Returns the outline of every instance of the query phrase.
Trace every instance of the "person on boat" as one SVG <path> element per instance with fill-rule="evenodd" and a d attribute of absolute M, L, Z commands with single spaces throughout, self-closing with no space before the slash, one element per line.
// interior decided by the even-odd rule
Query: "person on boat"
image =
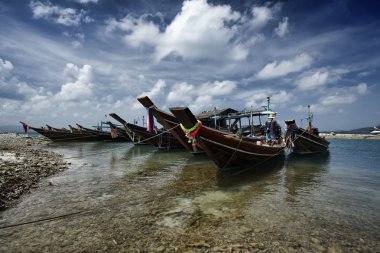
<path fill-rule="evenodd" d="M 236 134 L 238 130 L 238 128 L 236 124 L 234 124 L 231 128 L 231 132 L 234 134 Z"/>
<path fill-rule="evenodd" d="M 265 124 L 266 130 L 266 142 L 268 143 L 272 143 L 276 141 L 279 137 L 281 133 L 281 128 L 279 124 L 277 122 L 275 118 L 275 114 L 271 113 L 270 115 L 269 113 L 268 119 Z"/>

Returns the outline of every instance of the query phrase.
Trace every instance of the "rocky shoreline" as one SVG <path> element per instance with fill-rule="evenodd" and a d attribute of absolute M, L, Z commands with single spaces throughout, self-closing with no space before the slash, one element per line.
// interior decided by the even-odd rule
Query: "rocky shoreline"
<path fill-rule="evenodd" d="M 62 155 L 50 151 L 35 149 L 33 147 L 47 144 L 49 141 L 42 136 L 30 137 L 13 133 L 0 133 L 0 211 L 11 206 L 16 203 L 17 199 L 22 195 L 29 192 L 32 188 L 36 188 L 41 178 L 47 177 L 59 172 L 67 169 L 68 165 L 63 160 Z"/>

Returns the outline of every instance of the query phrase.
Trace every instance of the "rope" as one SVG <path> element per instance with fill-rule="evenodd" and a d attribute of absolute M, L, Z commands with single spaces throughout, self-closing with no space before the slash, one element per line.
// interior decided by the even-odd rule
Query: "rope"
<path fill-rule="evenodd" d="M 291 137 L 291 132 L 290 134 L 286 140 L 285 139 L 285 143 L 287 143 L 289 139 L 291 143 L 292 144 L 306 132 L 306 130 L 302 130 L 304 131 L 300 134 L 298 135 L 297 133 L 297 136 L 293 141 Z M 287 148 L 290 149 L 290 146 L 289 148 L 287 144 Z"/>
<path fill-rule="evenodd" d="M 237 150 L 239 147 L 243 139 L 242 135 L 240 139 L 240 140 L 237 146 L 234 151 L 234 152 L 229 159 L 225 165 L 222 169 L 222 170 L 226 168 L 231 161 L 232 159 L 235 155 L 237 151 Z"/>
<path fill-rule="evenodd" d="M 92 153 L 84 155 L 78 156 L 67 157 L 63 157 L 63 159 L 67 159 L 80 158 L 85 157 L 92 156 L 105 153 L 116 150 L 125 148 L 124 144 L 123 146 L 117 147 L 112 149 L 108 149 L 101 152 Z M 135 142 L 137 143 L 141 143 L 145 141 L 156 137 L 166 133 L 175 128 L 179 126 L 179 124 L 177 124 L 177 125 L 171 128 L 149 138 L 145 139 L 142 141 Z"/>
<path fill-rule="evenodd" d="M 181 124 L 177 124 L 177 125 L 169 129 L 167 129 L 164 131 L 162 131 L 162 132 L 151 137 L 147 138 L 142 141 L 138 140 L 140 141 L 138 141 L 134 143 L 139 144 L 141 143 L 157 137 L 158 136 L 162 135 L 169 132 L 179 126 Z"/>
<path fill-rule="evenodd" d="M 8 228 L 17 227 L 30 224 L 38 223 L 46 221 L 61 219 L 71 216 L 77 215 L 80 214 L 87 213 L 92 211 L 94 210 L 81 210 L 83 211 L 79 211 L 62 215 L 45 218 L 35 220 L 31 221 L 14 224 L 1 227 L 0 226 L 0 230 Z"/>
<path fill-rule="evenodd" d="M 248 170 L 254 169 L 255 168 L 264 163 L 277 156 L 282 152 L 283 152 L 283 149 L 280 150 L 272 156 L 256 164 L 255 166 L 247 168 L 243 170 L 239 170 L 239 171 L 233 174 L 233 175 L 237 175 L 242 173 Z"/>

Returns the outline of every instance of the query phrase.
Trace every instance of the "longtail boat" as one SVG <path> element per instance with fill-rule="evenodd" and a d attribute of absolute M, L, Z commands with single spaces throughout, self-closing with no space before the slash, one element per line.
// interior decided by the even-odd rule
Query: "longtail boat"
<path fill-rule="evenodd" d="M 176 117 L 169 113 L 159 109 L 147 96 L 143 96 L 136 99 L 147 109 L 151 110 L 154 116 L 161 125 L 166 129 L 177 139 L 180 144 L 193 154 L 197 154 L 204 153 L 202 149 L 188 141 L 182 130 L 179 126 L 180 124 Z"/>
<path fill-rule="evenodd" d="M 288 148 L 293 152 L 297 154 L 312 154 L 324 152 L 328 151 L 329 146 L 329 142 L 324 138 L 319 135 L 318 128 L 313 127 L 312 123 L 313 115 L 310 111 L 310 105 L 308 105 L 308 110 L 309 110 L 307 119 L 308 123 L 308 127 L 305 129 L 298 127 L 294 119 L 292 120 L 286 120 L 285 122 L 287 126 L 287 130 L 285 134 L 285 141 Z"/>
<path fill-rule="evenodd" d="M 65 128 L 56 128 L 51 126 L 47 124 L 46 125 L 47 129 L 54 131 L 69 132 L 70 132 L 70 130 Z"/>
<path fill-rule="evenodd" d="M 182 146 L 176 138 L 168 132 L 166 131 L 154 129 L 150 132 L 144 127 L 133 124 L 127 122 L 118 115 L 114 113 L 110 113 L 109 115 L 124 125 L 126 131 L 135 144 L 151 144 L 161 149 L 175 149 L 182 148 Z"/>
<path fill-rule="evenodd" d="M 214 162 L 220 170 L 236 168 L 248 167 L 252 169 L 270 160 L 281 156 L 285 147 L 284 143 L 280 140 L 278 143 L 264 144 L 262 138 L 252 138 L 235 135 L 202 125 L 201 121 L 197 120 L 188 107 L 174 107 L 169 109 L 180 123 L 182 128 L 190 140 L 201 147 Z M 260 112 L 256 115 L 251 114 L 251 117 L 261 115 L 264 113 Z"/>
<path fill-rule="evenodd" d="M 124 126 L 125 130 L 126 133 L 131 140 L 135 145 L 144 145 L 149 144 L 142 136 L 137 134 L 131 130 L 128 126 L 128 125 L 132 125 L 125 121 L 125 120 L 115 113 L 108 114 Z"/>
<path fill-rule="evenodd" d="M 102 123 L 109 125 L 111 135 L 114 136 L 119 135 L 124 136 L 124 138 L 128 141 L 132 141 L 128 134 L 127 133 L 124 127 L 120 127 L 109 121 L 105 122 Z"/>
<path fill-rule="evenodd" d="M 130 139 L 125 138 L 123 135 L 119 135 L 116 130 L 116 132 L 107 132 L 100 129 L 102 128 L 96 129 L 92 129 L 81 126 L 83 125 L 75 124 L 78 126 L 79 130 L 86 133 L 87 134 L 95 136 L 101 141 L 116 141 L 114 142 L 121 141 L 127 141 Z"/>
<path fill-rule="evenodd" d="M 40 127 L 42 128 L 33 127 L 25 123 L 20 121 L 20 122 L 23 126 L 25 133 L 27 133 L 29 129 L 31 129 L 49 139 L 52 141 L 56 142 L 60 142 L 81 141 L 97 141 L 99 140 L 96 135 L 90 134 L 84 132 L 78 131 L 67 131 L 69 132 L 64 131 L 60 131 L 50 130 L 46 128 Z"/>

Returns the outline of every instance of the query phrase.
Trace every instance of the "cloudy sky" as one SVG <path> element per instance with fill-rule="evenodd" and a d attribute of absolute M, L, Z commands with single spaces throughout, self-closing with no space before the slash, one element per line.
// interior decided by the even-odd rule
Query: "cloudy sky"
<path fill-rule="evenodd" d="M 109 112 L 115 112 L 129 121 L 142 117 L 147 112 L 136 100 L 137 96 L 148 95 L 161 108 L 166 109 L 172 106 L 189 106 L 195 113 L 214 108 L 256 109 L 266 104 L 266 97 L 271 96 L 272 109 L 278 112 L 278 121 L 293 118 L 299 120 L 307 116 L 307 104 L 311 105 L 315 123 L 322 130 L 352 129 L 380 124 L 380 2 L 367 0 L 361 1 L 347 0 L 325 1 L 318 0 L 266 1 L 251 0 L 230 1 L 198 0 L 177 1 L 151 0 L 132 1 L 102 0 L 26 0 L 14 1 L 0 0 L 0 125 L 16 125 L 21 120 L 36 126 L 47 124 L 62 127 L 76 122 L 88 126 L 98 124 Z"/>

